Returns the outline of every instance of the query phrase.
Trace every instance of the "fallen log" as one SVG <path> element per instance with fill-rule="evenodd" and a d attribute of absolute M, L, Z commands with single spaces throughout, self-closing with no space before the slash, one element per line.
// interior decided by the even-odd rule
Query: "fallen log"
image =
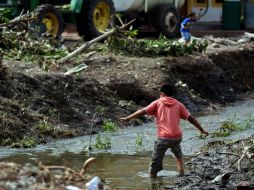
<path fill-rule="evenodd" d="M 74 51 L 58 61 L 56 62 L 61 63 L 66 62 L 66 61 L 71 59 L 72 58 L 76 56 L 82 52 L 93 44 L 102 40 L 114 34 L 116 30 L 115 28 L 103 34 L 98 37 L 93 39 L 94 40 L 89 41 L 84 44 L 79 48 Z M 118 30 L 121 30 L 127 27 L 132 24 L 135 20 L 135 19 L 131 21 L 126 24 L 121 26 Z"/>

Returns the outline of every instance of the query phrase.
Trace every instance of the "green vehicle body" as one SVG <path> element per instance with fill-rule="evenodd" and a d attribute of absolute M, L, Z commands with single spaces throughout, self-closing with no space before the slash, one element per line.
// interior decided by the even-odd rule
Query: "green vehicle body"
<path fill-rule="evenodd" d="M 40 5 L 48 1 L 32 0 L 27 0 L 26 3 L 26 7 L 19 6 L 18 1 L 19 0 L 0 0 L 0 11 L 9 19 L 10 19 L 16 16 L 21 12 L 23 8 L 26 10 L 33 11 Z M 82 10 L 84 0 L 72 0 L 71 1 L 69 4 L 69 9 L 61 9 L 61 7 L 57 7 L 61 14 L 80 14 Z M 63 4 L 56 4 L 59 5 L 65 5 Z M 8 5 L 7 3 L 8 1 Z"/>
<path fill-rule="evenodd" d="M 50 31 L 50 25 L 51 29 L 56 27 L 62 31 L 56 32 L 55 30 L 53 37 L 59 37 L 63 31 L 66 24 L 70 23 L 75 24 L 80 35 L 89 40 L 100 35 L 109 25 L 111 20 L 110 18 L 114 11 L 114 6 L 112 0 L 0 0 L 0 11 L 3 16 L 9 19 L 13 18 L 20 15 L 22 11 L 25 13 L 28 11 L 30 12 L 34 11 L 39 19 L 38 23 L 40 28 L 44 24 L 44 33 L 46 27 L 46 32 Z M 38 14 L 45 14 L 38 16 Z M 98 12 L 99 17 L 96 16 Z M 94 19 L 98 17 L 98 20 Z M 48 22 L 50 20 L 51 23 Z"/>

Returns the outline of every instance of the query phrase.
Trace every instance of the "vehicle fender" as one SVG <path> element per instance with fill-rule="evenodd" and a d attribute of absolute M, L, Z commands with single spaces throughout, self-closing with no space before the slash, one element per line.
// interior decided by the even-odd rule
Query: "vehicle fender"
<path fill-rule="evenodd" d="M 71 0 L 70 6 L 70 10 L 73 11 L 73 12 L 78 14 L 81 13 L 84 1 L 85 0 Z"/>

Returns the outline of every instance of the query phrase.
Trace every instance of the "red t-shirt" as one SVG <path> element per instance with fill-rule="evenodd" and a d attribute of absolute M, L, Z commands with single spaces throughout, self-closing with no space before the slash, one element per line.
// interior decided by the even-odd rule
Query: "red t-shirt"
<path fill-rule="evenodd" d="M 157 135 L 158 138 L 177 139 L 183 138 L 182 137 L 182 132 L 180 128 L 180 119 L 182 119 L 187 120 L 190 115 L 189 111 L 186 108 L 182 103 L 173 98 L 169 97 L 163 97 L 157 100 L 156 100 L 149 105 L 145 108 L 148 115 L 153 115 L 156 117 Z"/>

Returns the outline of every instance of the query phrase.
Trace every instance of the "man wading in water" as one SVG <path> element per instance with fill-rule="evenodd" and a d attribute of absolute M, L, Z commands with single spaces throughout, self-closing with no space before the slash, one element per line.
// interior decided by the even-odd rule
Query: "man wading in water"
<path fill-rule="evenodd" d="M 151 104 L 144 108 L 139 110 L 132 114 L 126 117 L 120 118 L 120 122 L 127 122 L 133 118 L 137 118 L 144 115 L 151 115 L 155 116 L 156 120 L 157 134 L 157 140 L 155 143 L 154 150 L 152 156 L 152 162 L 150 166 L 150 177 L 154 178 L 157 177 L 157 173 L 163 169 L 162 162 L 163 164 L 163 159 L 168 148 L 171 148 L 171 150 L 174 155 L 178 169 L 179 175 L 184 175 L 183 161 L 182 156 L 182 152 L 180 144 L 182 140 L 182 132 L 180 128 L 180 119 L 188 120 L 192 124 L 198 129 L 200 130 L 201 134 L 208 135 L 208 133 L 203 129 L 199 123 L 189 112 L 182 103 L 172 97 L 173 95 L 173 89 L 168 85 L 163 85 L 160 90 L 160 98 L 152 102 Z"/>

